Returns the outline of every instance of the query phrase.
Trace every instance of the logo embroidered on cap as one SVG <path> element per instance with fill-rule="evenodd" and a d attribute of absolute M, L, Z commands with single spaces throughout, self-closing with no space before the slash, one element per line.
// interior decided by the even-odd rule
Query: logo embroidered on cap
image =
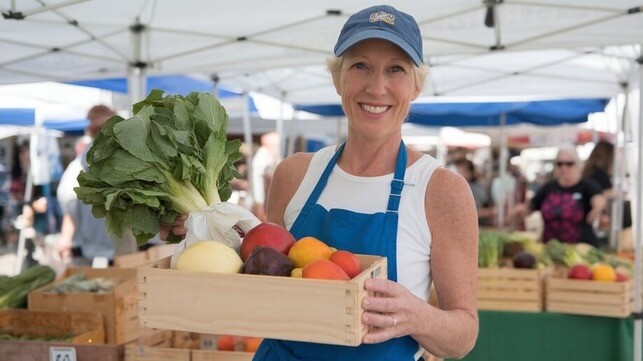
<path fill-rule="evenodd" d="M 369 20 L 370 22 L 374 22 L 383 21 L 391 25 L 395 25 L 395 15 L 387 13 L 384 11 L 378 11 L 380 12 L 373 13 L 370 15 Z"/>

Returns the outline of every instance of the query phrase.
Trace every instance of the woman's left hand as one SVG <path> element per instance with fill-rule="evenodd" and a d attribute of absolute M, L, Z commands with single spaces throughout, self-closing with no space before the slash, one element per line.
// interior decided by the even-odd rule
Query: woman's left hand
<path fill-rule="evenodd" d="M 363 299 L 362 304 L 364 311 L 362 318 L 362 322 L 368 326 L 375 326 L 362 338 L 365 344 L 379 343 L 394 338 L 410 334 L 415 328 L 416 314 L 415 310 L 417 306 L 418 302 L 423 302 L 404 287 L 397 283 L 389 280 L 372 278 L 365 281 L 365 289 L 370 294 Z"/>

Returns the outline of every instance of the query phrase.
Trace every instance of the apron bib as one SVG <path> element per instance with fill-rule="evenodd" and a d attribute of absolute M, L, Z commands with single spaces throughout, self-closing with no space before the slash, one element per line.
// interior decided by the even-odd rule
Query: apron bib
<path fill-rule="evenodd" d="M 369 254 L 387 257 L 388 279 L 397 281 L 396 246 L 399 203 L 403 186 L 407 160 L 405 145 L 401 141 L 386 212 L 371 214 L 358 213 L 342 209 L 332 209 L 328 211 L 317 203 L 345 145 L 343 143 L 329 162 L 290 231 L 297 240 L 307 236 L 312 236 L 337 249 L 346 250 L 359 254 Z M 262 342 L 253 360 L 272 361 L 303 361 L 326 360 L 340 361 L 381 360 L 413 360 L 418 348 L 418 343 L 409 336 L 405 336 L 377 344 L 359 345 L 358 347 L 266 339 Z"/>

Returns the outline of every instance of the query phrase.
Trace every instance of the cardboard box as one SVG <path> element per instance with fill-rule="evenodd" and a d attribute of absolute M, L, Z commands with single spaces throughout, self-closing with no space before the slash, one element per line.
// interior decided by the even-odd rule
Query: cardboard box
<path fill-rule="evenodd" d="M 148 334 L 150 330 L 143 329 L 138 327 L 136 300 L 137 294 L 136 269 L 120 269 L 116 268 L 98 269 L 84 267 L 67 269 L 60 280 L 30 292 L 28 296 L 28 309 L 36 311 L 64 311 L 87 312 L 97 312 L 103 315 L 106 332 L 106 342 L 110 344 L 121 344 L 126 343 Z M 64 293 L 58 294 L 49 291 L 51 287 L 63 281 L 67 278 L 82 271 L 86 278 L 102 277 L 116 279 L 118 283 L 111 292 L 102 294 L 87 292 Z"/>
<path fill-rule="evenodd" d="M 632 281 L 622 282 L 604 282 L 588 280 L 578 280 L 552 277 L 548 277 L 546 283 L 546 311 L 552 312 L 623 318 L 629 317 L 633 309 L 634 286 Z"/>
<path fill-rule="evenodd" d="M 483 310 L 517 311 L 532 312 L 539 312 L 543 310 L 543 289 L 544 277 L 547 271 L 535 269 L 491 268 L 478 268 L 478 309 Z"/>
<path fill-rule="evenodd" d="M 166 257 L 151 265 L 138 269 L 138 304 L 140 326 L 212 334 L 229 334 L 242 336 L 261 337 L 344 345 L 359 345 L 368 328 L 361 323 L 361 303 L 366 293 L 363 288 L 364 281 L 369 278 L 386 278 L 386 259 L 378 256 L 358 255 L 363 270 L 359 275 L 348 281 L 307 279 L 299 278 L 237 274 L 198 273 L 169 269 L 170 257 Z"/>

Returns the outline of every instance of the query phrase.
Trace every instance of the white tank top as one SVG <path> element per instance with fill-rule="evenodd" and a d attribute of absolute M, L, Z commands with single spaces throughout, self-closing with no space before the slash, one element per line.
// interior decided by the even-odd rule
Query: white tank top
<path fill-rule="evenodd" d="M 405 170 L 405 182 L 400 201 L 397 240 L 397 272 L 398 282 L 406 287 L 417 297 L 428 300 L 431 283 L 430 268 L 431 235 L 427 222 L 424 202 L 428 182 L 433 172 L 439 165 L 438 161 L 429 155 L 424 155 Z M 335 166 L 329 177 L 328 182 L 317 203 L 327 209 L 344 209 L 369 214 L 386 211 L 393 173 L 375 177 L 360 177 L 352 175 Z M 328 163 L 335 152 L 335 146 L 329 146 L 315 153 L 302 182 L 286 208 L 284 218 L 286 228 L 291 228 Z"/>

